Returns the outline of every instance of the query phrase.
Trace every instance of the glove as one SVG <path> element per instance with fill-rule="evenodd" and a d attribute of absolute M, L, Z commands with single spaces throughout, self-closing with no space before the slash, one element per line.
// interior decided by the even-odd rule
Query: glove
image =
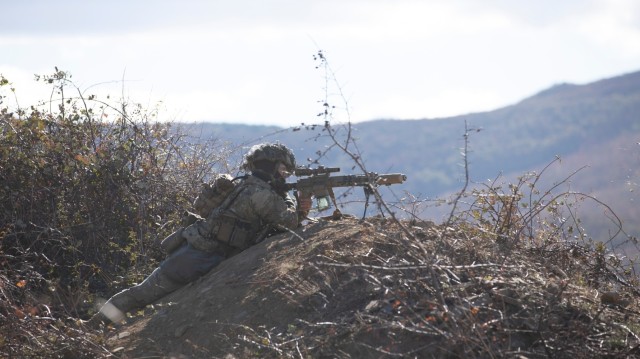
<path fill-rule="evenodd" d="M 297 203 L 298 203 L 297 210 L 298 213 L 301 218 L 306 218 L 312 206 L 312 201 L 311 196 L 305 196 L 301 195 L 298 193 L 296 193 Z"/>

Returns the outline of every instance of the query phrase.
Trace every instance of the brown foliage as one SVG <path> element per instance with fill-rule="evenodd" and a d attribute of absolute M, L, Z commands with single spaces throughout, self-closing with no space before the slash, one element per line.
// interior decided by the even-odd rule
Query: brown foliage
<path fill-rule="evenodd" d="M 121 349 L 117 352 L 123 359 L 154 355 L 198 358 L 221 357 L 315 357 L 350 358 L 374 357 L 474 358 L 523 356 L 528 357 L 625 357 L 637 355 L 640 343 L 637 282 L 620 272 L 620 268 L 600 258 L 604 254 L 586 246 L 564 242 L 547 243 L 521 242 L 507 246 L 479 227 L 460 224 L 452 227 L 419 222 L 408 227 L 416 239 L 409 239 L 399 225 L 390 220 L 371 217 L 362 221 L 346 218 L 339 221 L 319 221 L 295 232 L 278 235 L 226 261 L 208 275 L 162 301 L 161 311 L 108 334 L 108 347 Z"/>
<path fill-rule="evenodd" d="M 121 105 L 121 110 L 94 98 L 64 98 L 64 90 L 73 87 L 66 73 L 58 71 L 47 81 L 59 96 L 57 111 L 35 108 L 10 110 L 7 106 L 0 110 L 0 304 L 0 352 L 12 356 L 30 347 L 34 356 L 62 346 L 78 347 L 77 356 L 92 345 L 86 347 L 68 330 L 68 318 L 86 316 L 94 310 L 94 295 L 108 296 L 138 280 L 157 264 L 162 255 L 154 242 L 170 233 L 203 181 L 225 162 L 228 151 L 224 145 L 211 140 L 189 138 L 172 129 L 171 124 L 151 123 L 149 114 L 135 106 L 131 115 Z M 103 122 L 107 115 L 117 118 L 112 122 Z M 63 358 L 69 354 L 52 354 Z"/>

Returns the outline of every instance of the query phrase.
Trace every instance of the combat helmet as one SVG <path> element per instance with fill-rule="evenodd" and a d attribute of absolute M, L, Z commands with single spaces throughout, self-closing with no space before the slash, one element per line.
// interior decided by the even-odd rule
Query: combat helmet
<path fill-rule="evenodd" d="M 296 166 L 295 157 L 292 151 L 284 145 L 277 143 L 264 143 L 262 144 L 254 145 L 244 157 L 244 162 L 242 166 L 243 170 L 252 171 L 255 169 L 253 164 L 257 161 L 264 160 L 283 163 L 286 167 L 288 171 L 293 172 Z"/>

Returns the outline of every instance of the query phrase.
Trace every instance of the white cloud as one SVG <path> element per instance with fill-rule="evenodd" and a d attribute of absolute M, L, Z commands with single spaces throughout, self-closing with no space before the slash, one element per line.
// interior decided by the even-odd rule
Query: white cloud
<path fill-rule="evenodd" d="M 354 112 L 355 120 L 382 119 L 396 118 L 409 119 L 438 118 L 454 116 L 474 112 L 480 112 L 503 105 L 504 98 L 502 94 L 492 93 L 482 88 L 474 89 L 462 87 L 446 88 L 423 98 L 415 96 L 397 95 L 390 95 L 369 108 L 356 108 Z"/>
<path fill-rule="evenodd" d="M 594 12 L 583 18 L 576 20 L 575 27 L 582 35 L 591 39 L 603 48 L 616 52 L 620 55 L 630 58 L 637 58 L 640 54 L 640 2 L 633 0 L 610 0 L 599 2 L 597 8 Z"/>
<path fill-rule="evenodd" d="M 60 21 L 60 26 L 35 14 L 33 28 L 15 29 L 0 32 L 0 69 L 23 93 L 36 94 L 32 74 L 52 72 L 54 66 L 71 72 L 81 89 L 106 81 L 90 90 L 119 96 L 123 92 L 134 100 L 152 104 L 162 100 L 170 115 L 183 120 L 215 120 L 292 125 L 313 120 L 325 86 L 322 71 L 315 70 L 311 55 L 321 48 L 325 51 L 357 121 L 383 117 L 410 118 L 438 117 L 491 109 L 510 104 L 558 82 L 585 82 L 634 70 L 640 60 L 639 3 L 634 0 L 584 0 L 517 2 L 507 0 L 403 1 L 378 0 L 270 1 L 244 0 L 239 2 L 161 1 L 129 8 L 126 1 L 114 1 L 107 13 L 101 13 L 86 3 L 63 2 L 57 11 L 65 14 L 74 3 L 82 20 L 96 16 L 94 25 L 80 26 L 70 21 Z M 128 11 L 123 23 L 116 26 L 116 13 Z M 7 11 L 23 8 L 28 5 L 11 4 Z M 38 31 L 38 25 L 52 27 Z"/>
<path fill-rule="evenodd" d="M 34 105 L 50 96 L 51 92 L 50 88 L 48 88 L 34 81 L 34 73 L 25 70 L 19 67 L 0 64 L 0 72 L 10 83 L 10 87 L 0 87 L 0 95 L 6 96 L 4 104 L 11 108 L 20 107 L 22 108 Z M 10 91 L 12 87 L 16 92 Z"/>

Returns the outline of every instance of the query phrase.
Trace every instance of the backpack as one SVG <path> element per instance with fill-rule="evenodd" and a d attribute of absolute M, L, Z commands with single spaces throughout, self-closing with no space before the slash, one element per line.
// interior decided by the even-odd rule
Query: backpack
<path fill-rule="evenodd" d="M 199 195 L 195 200 L 193 206 L 196 214 L 203 218 L 207 218 L 213 210 L 221 205 L 227 197 L 235 188 L 237 184 L 234 180 L 233 177 L 228 174 L 218 174 L 212 182 L 204 184 Z"/>
<path fill-rule="evenodd" d="M 231 175 L 227 174 L 219 174 L 209 183 L 204 183 L 200 192 L 193 204 L 194 212 L 185 211 L 182 220 L 182 228 L 167 237 L 159 244 L 166 253 L 171 253 L 182 245 L 185 240 L 182 235 L 183 229 L 201 219 L 206 218 L 211 214 L 213 210 L 220 206 L 236 187 L 237 183 Z"/>

